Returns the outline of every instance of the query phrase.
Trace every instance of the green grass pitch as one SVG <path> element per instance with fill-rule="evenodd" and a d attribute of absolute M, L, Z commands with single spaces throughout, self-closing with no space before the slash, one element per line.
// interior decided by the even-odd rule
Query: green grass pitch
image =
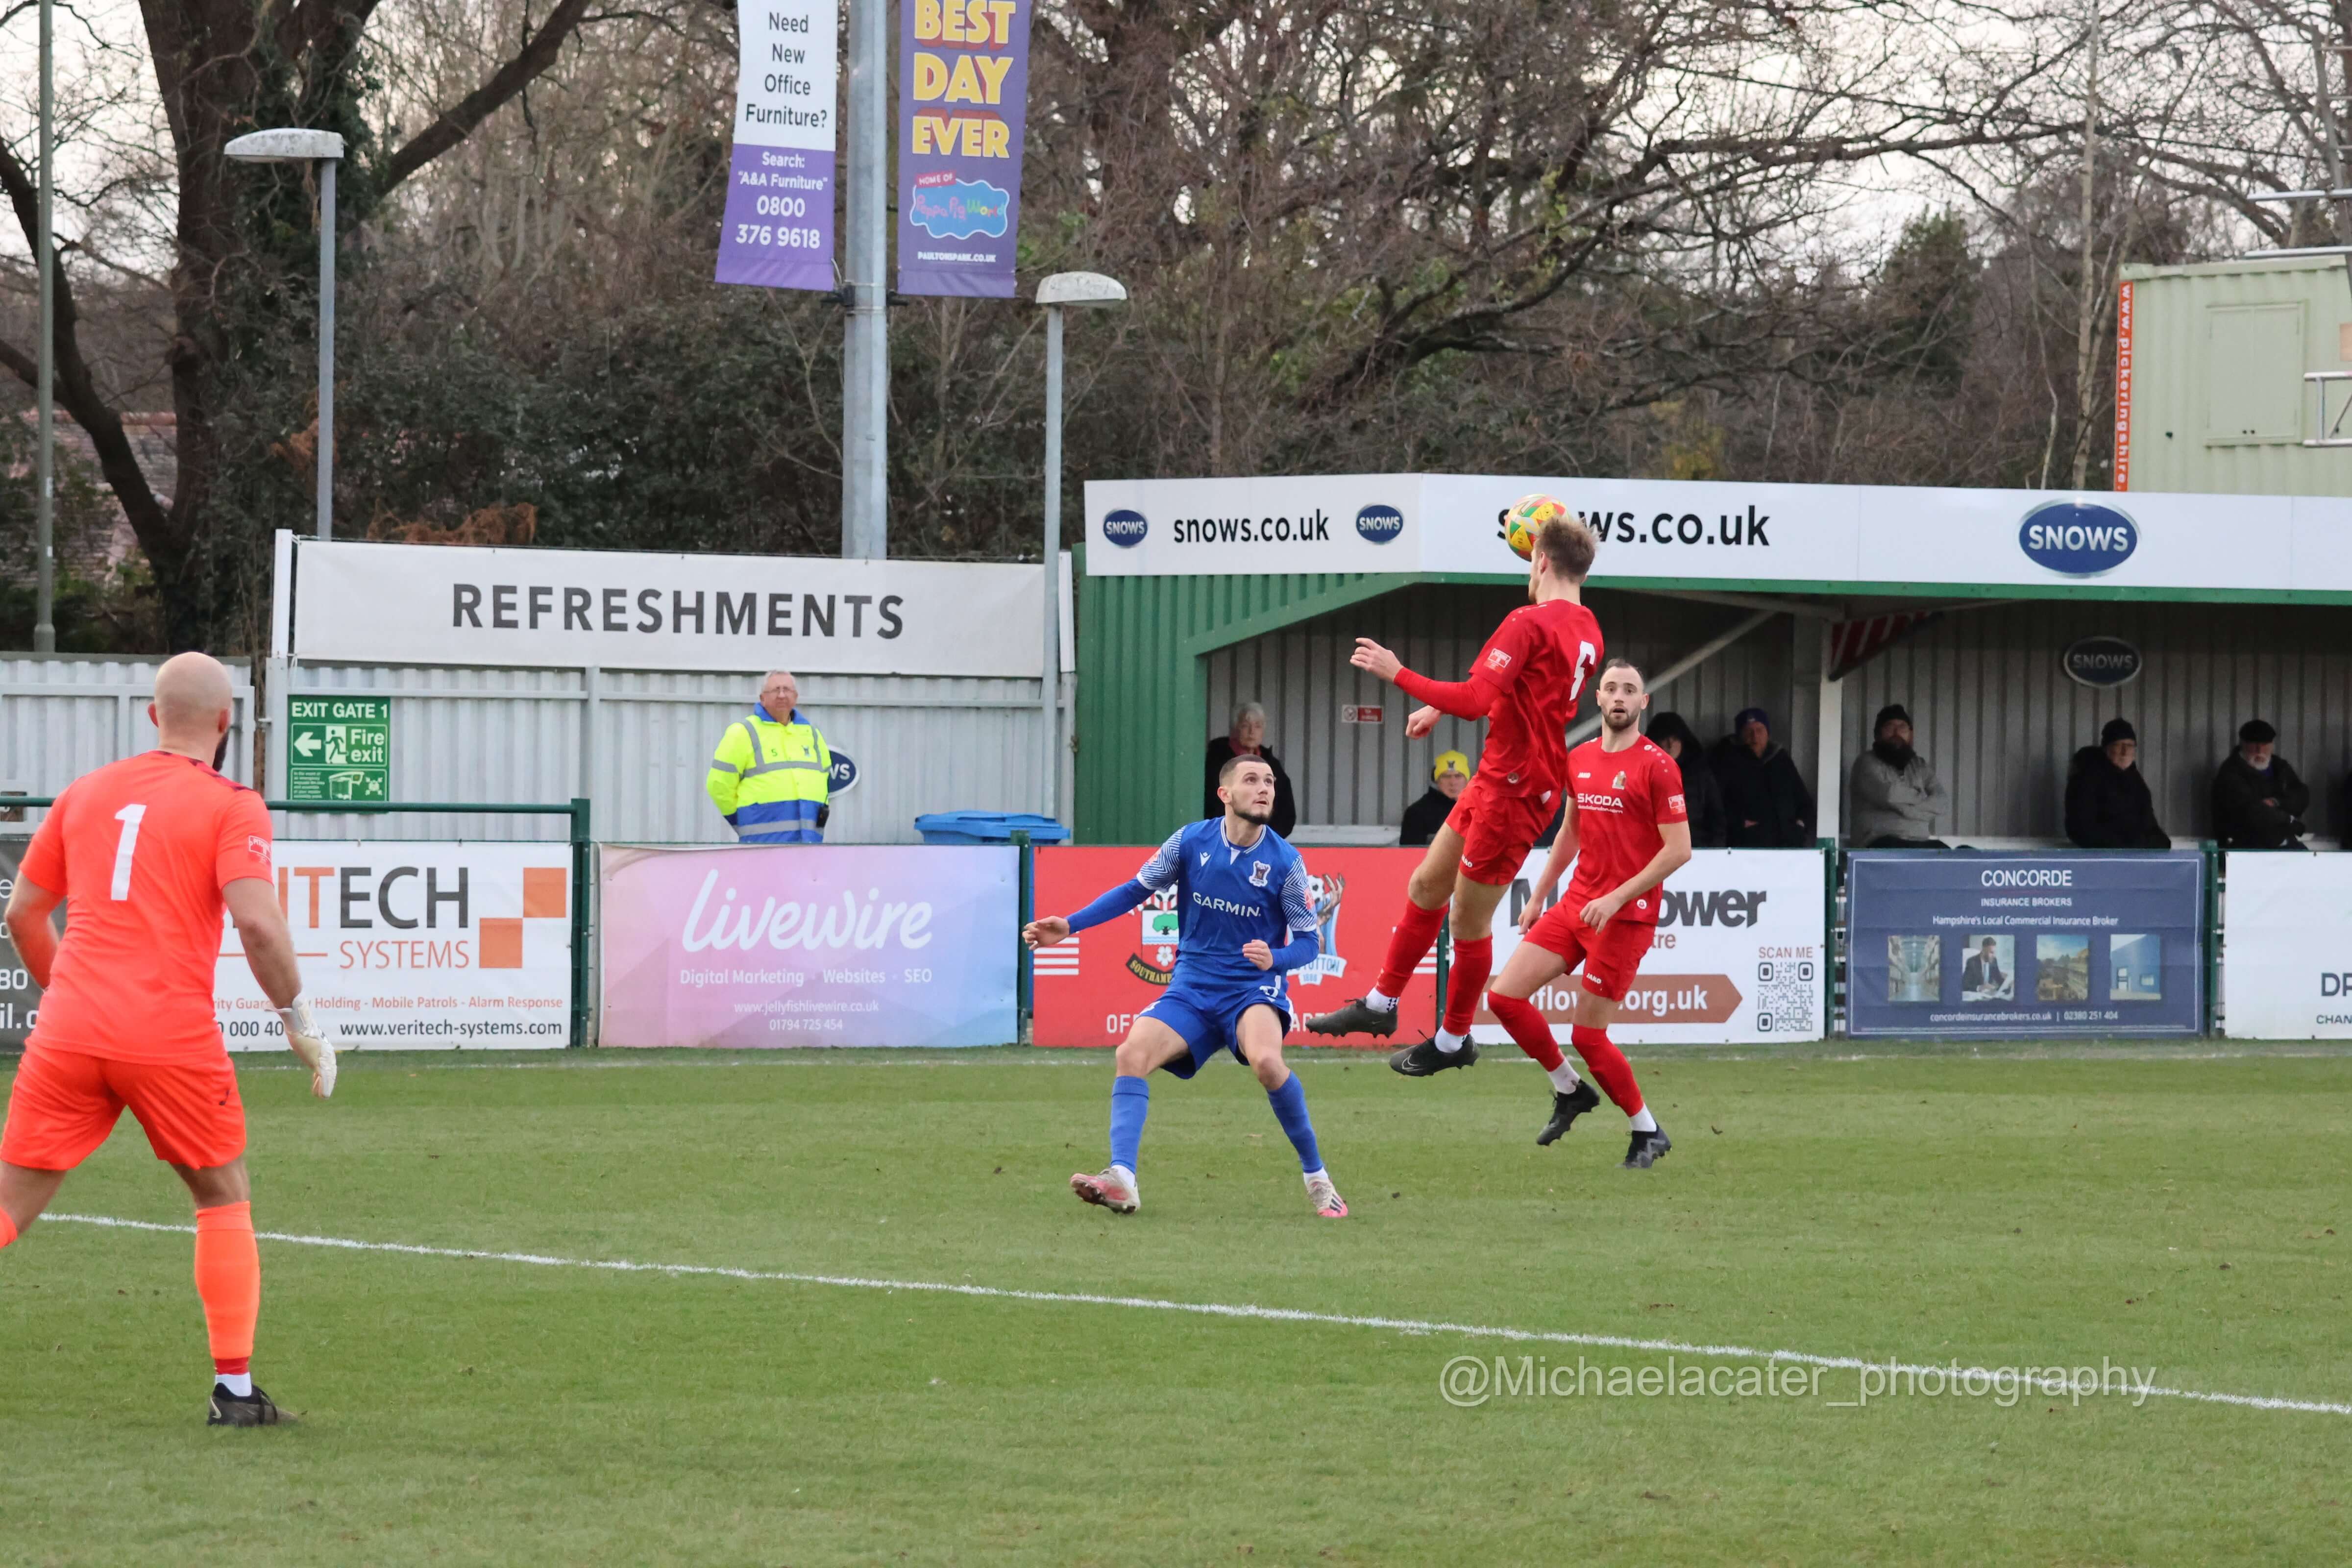
<path fill-rule="evenodd" d="M 1451 1357 L 1665 1372 L 1669 1352 L 1087 1303 L 263 1244 L 266 1291 L 257 1375 L 303 1422 L 274 1432 L 205 1429 L 205 1364 L 186 1235 L 45 1222 L 0 1256 L 0 1559 L 11 1563 L 2317 1563 L 2352 1555 L 2352 1415 L 2153 1398 L 1889 1393 L 1853 1408 L 1861 1373 L 1832 1368 L 1798 1396 L 1524 1392 L 1456 1408 L 1438 1386 Z M 1318 1221 L 1261 1091 L 1234 1063 L 1155 1087 L 1137 1217 L 1076 1204 L 1066 1176 L 1101 1164 L 1109 1065 L 1103 1052 L 801 1053 L 740 1062 L 614 1053 L 355 1057 L 327 1106 L 275 1061 L 245 1072 L 262 1229 L 455 1248 L 1208 1303 L 1983 1367 L 2129 1364 L 2172 1388 L 2352 1405 L 2352 1054 L 2172 1050 L 1635 1055 L 1676 1150 L 1650 1173 L 1622 1172 L 1622 1120 L 1605 1107 L 1551 1151 L 1531 1145 L 1547 1107 L 1540 1075 L 1499 1053 L 1472 1071 L 1407 1082 L 1370 1057 L 1299 1054 L 1312 1110 L 1351 1219 Z M 185 1225 L 185 1196 L 129 1123 L 60 1194 L 58 1212 Z M 1675 1353 L 1675 1366 L 1754 1368 L 1739 1356 Z"/>

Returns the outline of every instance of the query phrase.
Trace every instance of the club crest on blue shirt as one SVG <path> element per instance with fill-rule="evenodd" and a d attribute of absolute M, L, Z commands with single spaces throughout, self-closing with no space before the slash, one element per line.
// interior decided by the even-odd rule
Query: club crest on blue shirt
<path fill-rule="evenodd" d="M 1250 882 L 1253 887 L 1263 888 L 1267 885 L 1271 868 L 1271 864 L 1264 860 L 1260 860 L 1254 863 L 1251 868 Z"/>

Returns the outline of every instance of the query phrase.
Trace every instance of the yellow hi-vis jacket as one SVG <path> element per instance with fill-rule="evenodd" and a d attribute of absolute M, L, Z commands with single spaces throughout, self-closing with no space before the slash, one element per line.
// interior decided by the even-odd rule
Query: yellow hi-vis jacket
<path fill-rule="evenodd" d="M 744 843 L 822 843 L 818 812 L 827 803 L 831 752 L 820 732 L 794 709 L 788 722 L 778 722 L 759 707 L 730 725 L 717 746 L 707 780 L 708 794 Z"/>

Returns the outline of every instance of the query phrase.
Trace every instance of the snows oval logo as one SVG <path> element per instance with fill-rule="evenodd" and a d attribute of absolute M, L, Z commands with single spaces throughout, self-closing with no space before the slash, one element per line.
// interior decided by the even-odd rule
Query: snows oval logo
<path fill-rule="evenodd" d="M 1404 522 L 1402 511 L 1385 504 L 1371 504 L 1361 509 L 1355 519 L 1355 526 L 1360 536 L 1368 542 L 1383 545 L 1393 541 L 1402 533 Z"/>
<path fill-rule="evenodd" d="M 2112 688 L 2128 683 L 2140 674 L 2144 664 L 2138 648 L 2122 639 L 2103 635 L 2081 639 L 2065 649 L 2063 658 L 2065 673 L 2077 683 L 2092 688 Z"/>
<path fill-rule="evenodd" d="M 1131 509 L 1118 509 L 1106 513 L 1102 522 L 1103 534 L 1110 542 L 1124 548 L 1132 548 L 1143 542 L 1148 531 L 1148 522 L 1143 514 Z"/>
<path fill-rule="evenodd" d="M 2047 569 L 2068 575 L 2085 576 L 2107 572 L 2129 558 L 2138 544 L 2138 527 L 2127 515 L 2112 507 L 2087 502 L 2056 501 L 2032 509 L 2021 521 L 2019 538 L 2021 550 L 2030 559 Z"/>

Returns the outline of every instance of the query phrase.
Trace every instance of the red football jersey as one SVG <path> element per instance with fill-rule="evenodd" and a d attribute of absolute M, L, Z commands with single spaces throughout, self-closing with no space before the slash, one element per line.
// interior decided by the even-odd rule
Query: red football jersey
<path fill-rule="evenodd" d="M 1577 746 L 1569 755 L 1569 770 L 1576 805 L 1577 854 L 1570 883 L 1562 901 L 1576 909 L 1632 879 L 1655 857 L 1663 844 L 1660 825 L 1687 821 L 1680 767 L 1663 749 L 1643 736 L 1624 751 L 1607 752 L 1598 738 Z M 1654 924 L 1658 919 L 1661 889 L 1655 889 L 1627 903 L 1612 921 Z"/>
<path fill-rule="evenodd" d="M 1566 766 L 1565 731 L 1573 719 L 1582 689 L 1601 665 L 1603 650 L 1601 630 L 1591 612 L 1577 603 L 1558 599 L 1513 610 L 1487 641 L 1464 683 L 1436 682 L 1405 669 L 1396 683 L 1409 694 L 1463 718 L 1486 717 L 1490 724 L 1477 763 L 1475 781 L 1481 790 L 1514 796 L 1549 795 L 1562 786 Z"/>
<path fill-rule="evenodd" d="M 159 750 L 108 764 L 69 784 L 36 832 L 20 864 L 23 878 L 66 899 L 67 927 L 29 1042 L 127 1062 L 194 1063 L 215 1059 L 225 1049 L 215 1016 L 214 981 L 223 945 L 226 885 L 243 877 L 271 882 L 271 824 L 259 795 L 189 757 Z"/>

